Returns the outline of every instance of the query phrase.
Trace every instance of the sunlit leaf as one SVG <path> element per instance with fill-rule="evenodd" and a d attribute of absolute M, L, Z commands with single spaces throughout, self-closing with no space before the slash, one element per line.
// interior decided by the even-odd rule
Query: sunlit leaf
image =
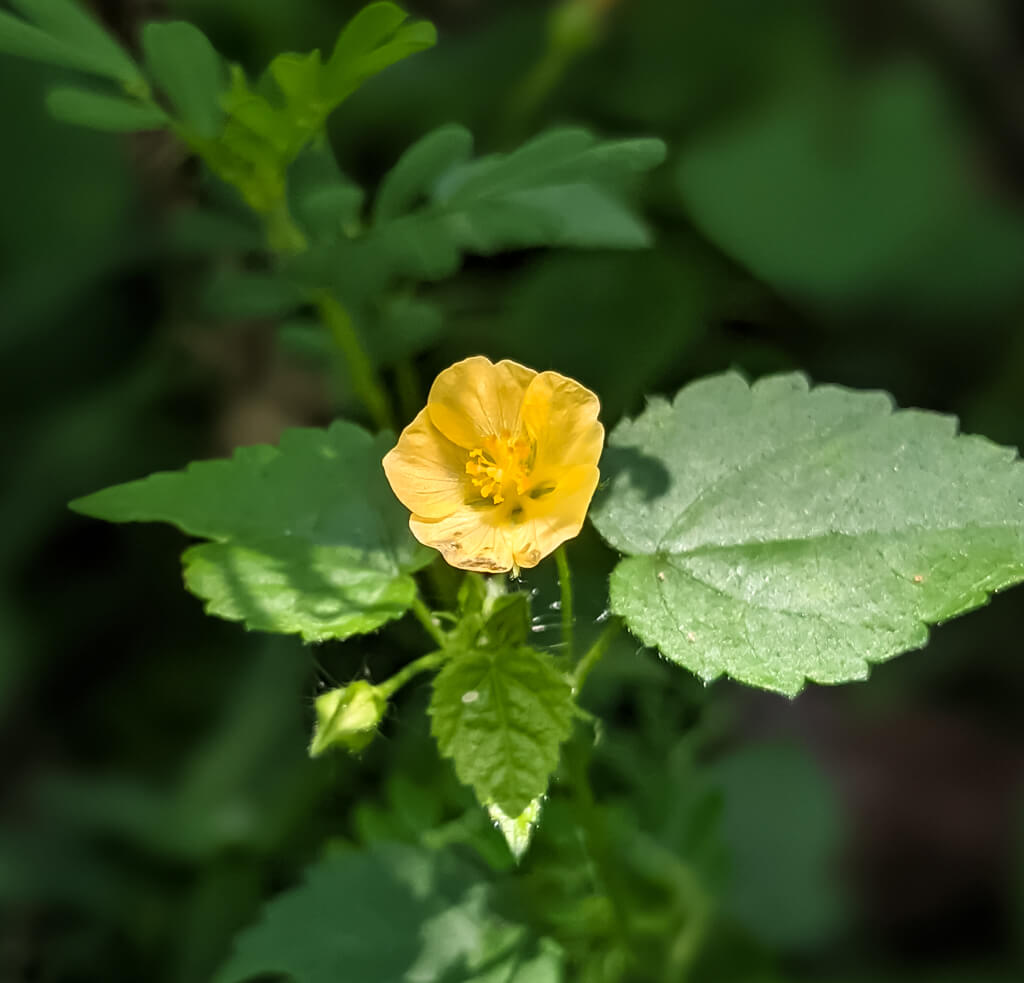
<path fill-rule="evenodd" d="M 110 521 L 165 521 L 191 534 L 214 541 L 185 551 L 186 585 L 207 602 L 209 612 L 260 630 L 300 634 L 308 641 L 343 637 L 372 630 L 404 613 L 416 593 L 411 573 L 430 562 L 431 554 L 412 539 L 407 527 L 407 515 L 387 489 L 379 461 L 392 442 L 388 433 L 375 439 L 355 425 L 339 421 L 327 430 L 287 430 L 278 448 L 262 445 L 238 449 L 232 459 L 193 463 L 184 471 L 162 473 L 102 491 L 71 504 L 77 511 Z"/>
<path fill-rule="evenodd" d="M 570 734 L 574 705 L 570 686 L 548 656 L 526 647 L 490 648 L 457 653 L 436 678 L 430 709 L 433 733 L 443 755 L 453 758 L 458 779 L 472 787 L 483 805 L 497 805 L 507 817 L 517 817 L 545 792 L 559 759 L 560 745 Z"/>
<path fill-rule="evenodd" d="M 811 390 L 802 375 L 770 376 L 751 386 L 733 373 L 704 380 L 684 388 L 671 403 L 656 399 L 637 420 L 623 422 L 612 434 L 602 469 L 611 481 L 592 514 L 598 529 L 613 547 L 626 555 L 611 578 L 611 605 L 641 640 L 708 681 L 725 674 L 744 683 L 793 695 L 808 681 L 831 684 L 866 678 L 870 664 L 926 644 L 927 627 L 983 604 L 990 593 L 1024 579 L 1024 474 L 1015 452 L 978 437 L 957 437 L 955 419 L 919 411 L 894 411 L 889 396 L 824 386 Z"/>

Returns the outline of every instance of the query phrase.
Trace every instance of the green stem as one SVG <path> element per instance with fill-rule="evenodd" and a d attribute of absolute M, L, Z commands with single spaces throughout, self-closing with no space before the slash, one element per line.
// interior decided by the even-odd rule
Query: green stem
<path fill-rule="evenodd" d="M 394 429 L 394 415 L 389 396 L 380 379 L 356 332 L 351 316 L 337 298 L 326 289 L 315 293 L 314 301 L 321 318 L 336 347 L 343 356 L 347 365 L 354 390 L 370 414 L 376 426 L 382 429 Z"/>
<path fill-rule="evenodd" d="M 571 658 L 573 654 L 573 630 L 574 624 L 572 578 L 565 547 L 563 543 L 555 552 L 561 596 L 561 616 L 562 639 L 566 655 Z"/>
<path fill-rule="evenodd" d="M 421 657 L 408 664 L 402 669 L 376 687 L 377 691 L 386 699 L 390 698 L 396 691 L 417 675 L 427 671 L 431 671 L 441 666 L 448 659 L 448 653 L 443 651 L 435 651 Z"/>
<path fill-rule="evenodd" d="M 621 628 L 621 621 L 615 616 L 606 626 L 601 634 L 584 655 L 576 666 L 572 679 L 574 692 L 579 693 L 587 677 L 593 668 L 602 657 Z"/>
<path fill-rule="evenodd" d="M 266 214 L 265 225 L 268 245 L 276 252 L 282 254 L 298 254 L 307 250 L 309 246 L 308 240 L 300 227 L 296 224 L 289 211 L 286 200 L 282 199 L 271 211 Z"/>
<path fill-rule="evenodd" d="M 416 618 L 417 618 L 431 637 L 439 646 L 444 647 L 446 640 L 445 636 L 421 598 L 417 597 L 413 600 L 411 609 Z"/>

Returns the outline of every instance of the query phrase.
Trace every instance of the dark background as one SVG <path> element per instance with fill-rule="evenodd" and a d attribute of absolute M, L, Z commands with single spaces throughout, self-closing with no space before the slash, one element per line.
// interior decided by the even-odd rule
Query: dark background
<path fill-rule="evenodd" d="M 167 225 L 208 186 L 181 148 L 163 133 L 121 139 L 52 123 L 41 104 L 58 71 L 0 56 L 0 404 L 5 458 L 0 545 L 0 904 L 0 980 L 204 981 L 224 955 L 232 935 L 332 837 L 364 839 L 410 812 L 383 775 L 392 762 L 454 786 L 423 733 L 422 689 L 411 691 L 362 761 L 305 759 L 316 687 L 366 671 L 378 679 L 422 645 L 414 626 L 399 625 L 367 640 L 311 649 L 207 618 L 179 583 L 180 534 L 160 527 L 112 527 L 72 515 L 65 502 L 100 487 L 277 437 L 283 428 L 361 411 L 317 366 L 282 347 L 269 320 L 214 317 L 203 304 L 204 264 L 176 250 Z M 369 83 L 332 117 L 331 138 L 344 170 L 370 189 L 409 142 L 444 121 L 468 124 L 481 151 L 504 149 L 551 123 L 581 123 L 604 136 L 660 136 L 670 159 L 643 183 L 636 202 L 655 229 L 655 248 L 637 253 L 540 251 L 470 262 L 460 276 L 424 291 L 445 310 L 445 335 L 415 361 L 421 382 L 468 353 L 510 358 L 573 375 L 601 395 L 606 426 L 698 376 L 736 366 L 751 376 L 799 368 L 816 380 L 891 391 L 899 403 L 958 414 L 964 430 L 1017 446 L 1024 440 L 1024 11 L 1011 0 L 622 0 L 609 6 L 603 34 L 531 101 L 551 4 L 521 0 L 423 0 L 406 6 L 438 23 L 440 44 Z M 597 769 L 598 794 L 615 794 L 614 758 L 625 753 L 653 786 L 665 781 L 659 762 L 695 718 L 711 731 L 702 754 L 728 790 L 730 753 L 747 750 L 743 785 L 727 808 L 732 837 L 750 852 L 749 922 L 781 957 L 779 979 L 1006 981 L 1024 979 L 1024 610 L 1016 591 L 935 633 L 930 647 L 874 669 L 869 682 L 783 700 L 720 681 L 707 690 L 625 641 L 611 654 L 584 702 L 609 720 L 608 761 Z M 132 46 L 145 19 L 172 15 L 195 21 L 226 56 L 256 71 L 278 51 L 326 48 L 359 5 L 338 0 L 183 0 L 175 4 L 104 2 L 93 7 Z M 581 632 L 590 629 L 612 559 L 588 532 L 573 552 L 593 564 L 593 602 L 580 605 Z M 802 848 L 826 826 L 831 867 L 795 874 Z M 801 768 L 809 761 L 815 790 L 781 811 L 772 799 Z M 550 573 L 527 580 L 548 597 Z"/>

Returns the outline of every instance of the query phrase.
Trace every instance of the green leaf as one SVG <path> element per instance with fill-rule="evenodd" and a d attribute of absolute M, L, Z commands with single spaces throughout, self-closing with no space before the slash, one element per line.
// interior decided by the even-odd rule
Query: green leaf
<path fill-rule="evenodd" d="M 815 79 L 804 78 L 764 97 L 755 108 L 692 138 L 681 154 L 676 174 L 678 189 L 695 221 L 722 249 L 788 296 L 849 312 L 851 305 L 885 303 L 947 313 L 950 303 L 973 313 L 1017 301 L 1024 270 L 1024 212 L 991 193 L 972 173 L 964 148 L 971 145 L 939 80 L 919 64 L 901 62 L 873 72 L 838 77 L 834 69 Z"/>
<path fill-rule="evenodd" d="M 415 583 L 409 576 L 396 577 L 393 569 L 374 569 L 359 562 L 349 552 L 330 546 L 314 546 L 288 537 L 242 545 L 233 543 L 211 543 L 194 546 L 183 553 L 185 587 L 205 601 L 206 612 L 227 620 L 244 622 L 249 629 L 301 635 L 305 641 L 316 642 L 373 631 L 386 621 L 401 617 L 416 597 Z"/>
<path fill-rule="evenodd" d="M 278 448 L 262 445 L 238 449 L 232 459 L 192 463 L 185 471 L 161 473 L 102 491 L 71 503 L 76 511 L 110 521 L 164 521 L 212 542 L 191 548 L 184 555 L 187 586 L 207 602 L 210 613 L 262 630 L 300 634 L 305 640 L 339 639 L 372 630 L 404 613 L 416 593 L 411 574 L 431 561 L 432 554 L 413 540 L 407 528 L 407 514 L 388 489 L 379 460 L 393 441 L 388 433 L 374 438 L 353 424 L 339 421 L 326 430 L 300 429 L 286 431 Z"/>
<path fill-rule="evenodd" d="M 169 124 L 169 118 L 158 107 L 145 105 L 120 96 L 68 87 L 51 90 L 46 97 L 47 108 L 54 117 L 61 121 L 104 131 L 128 132 L 160 129 Z"/>
<path fill-rule="evenodd" d="M 444 756 L 452 757 L 459 780 L 473 787 L 482 805 L 497 805 L 507 817 L 517 817 L 547 790 L 549 779 L 558 764 L 560 745 L 570 734 L 574 705 L 570 686 L 548 656 L 526 647 L 459 652 L 436 677 L 430 709 L 432 731 Z"/>
<path fill-rule="evenodd" d="M 529 846 L 535 828 L 539 821 L 542 804 L 540 798 L 531 801 L 521 814 L 514 816 L 507 816 L 499 805 L 493 804 L 488 807 L 488 815 L 499 829 L 516 861 L 521 860 Z"/>
<path fill-rule="evenodd" d="M 202 137 L 209 139 L 218 135 L 224 116 L 220 100 L 226 85 L 226 72 L 221 58 L 205 35 L 189 22 L 149 22 L 142 31 L 142 43 L 148 68 L 156 82 L 167 95 L 183 122 Z"/>
<path fill-rule="evenodd" d="M 402 59 L 432 46 L 436 43 L 436 29 L 428 22 L 405 23 L 408 15 L 393 3 L 377 2 L 363 8 L 343 29 L 324 71 L 324 87 L 330 99 L 336 104 L 346 98 L 369 78 Z"/>
<path fill-rule="evenodd" d="M 1015 452 L 978 437 L 957 437 L 955 419 L 919 411 L 894 411 L 889 396 L 824 386 L 811 390 L 802 375 L 770 376 L 751 386 L 732 372 L 684 387 L 672 403 L 656 399 L 636 421 L 624 421 L 612 434 L 602 470 L 611 480 L 592 513 L 597 529 L 614 548 L 627 555 L 611 576 L 611 605 L 641 640 L 708 681 L 725 674 L 747 684 L 793 695 L 808 681 L 833 684 L 867 677 L 870 664 L 926 644 L 928 626 L 982 605 L 990 593 L 1024 579 L 1024 475 Z"/>
<path fill-rule="evenodd" d="M 138 85 L 142 80 L 139 69 L 125 51 L 81 5 L 73 0 L 12 0 L 12 5 L 57 43 L 48 50 L 57 54 L 62 48 L 72 52 L 76 63 L 61 61 L 56 62 L 88 70 L 117 81 Z M 51 60 L 56 60 L 22 50 L 10 52 Z M 0 30 L 0 38 L 6 32 Z M 22 40 L 28 36 L 21 33 Z"/>
<path fill-rule="evenodd" d="M 214 983 L 239 983 L 257 976 L 285 974 L 296 983 L 337 983 L 342 980 L 376 983 L 403 981 L 422 983 L 557 983 L 562 977 L 560 951 L 550 943 L 535 944 L 526 931 L 490 911 L 490 890 L 473 870 L 448 853 L 433 853 L 420 848 L 392 845 L 367 852 L 345 852 L 312 866 L 302 884 L 269 902 L 260 921 L 237 937 L 234 953 L 214 977 Z"/>
<path fill-rule="evenodd" d="M 422 199 L 430 198 L 437 182 L 446 171 L 468 159 L 472 151 L 473 139 L 468 130 L 456 123 L 435 130 L 409 147 L 384 178 L 374 204 L 374 222 L 378 223 L 391 220 L 407 212 Z"/>
<path fill-rule="evenodd" d="M 384 183 L 375 225 L 362 240 L 341 242 L 322 251 L 321 268 L 332 271 L 338 289 L 349 298 L 371 295 L 401 277 L 436 281 L 458 270 L 463 253 L 492 254 L 503 250 L 551 246 L 594 248 L 640 248 L 650 244 L 647 228 L 621 200 L 622 188 L 633 176 L 661 162 L 666 146 L 654 139 L 601 142 L 582 129 L 555 130 L 537 137 L 509 155 L 492 155 L 466 164 L 455 163 L 439 174 L 444 159 L 455 161 L 464 152 L 465 142 L 458 129 L 447 126 L 411 149 Z M 400 213 L 428 192 L 428 198 L 412 212 Z"/>
<path fill-rule="evenodd" d="M 61 41 L 4 11 L 0 11 L 0 52 L 11 55 L 71 68 L 90 70 L 93 62 L 84 54 L 71 45 Z"/>
<path fill-rule="evenodd" d="M 722 796 L 721 834 L 732 857 L 723 899 L 725 909 L 761 942 L 775 949 L 803 949 L 827 943 L 841 924 L 845 904 L 837 866 L 843 842 L 842 816 L 836 793 L 815 760 L 799 746 L 765 744 L 744 747 L 713 763 L 709 778 Z"/>
<path fill-rule="evenodd" d="M 306 294 L 293 281 L 271 273 L 255 273 L 229 269 L 216 271 L 206 284 L 201 299 L 203 308 L 209 315 L 228 318 L 278 317 L 289 313 L 306 303 Z"/>

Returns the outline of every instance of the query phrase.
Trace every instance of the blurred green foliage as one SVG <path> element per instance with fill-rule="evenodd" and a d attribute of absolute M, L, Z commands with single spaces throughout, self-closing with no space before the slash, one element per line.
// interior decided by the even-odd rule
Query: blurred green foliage
<path fill-rule="evenodd" d="M 1021 978 L 1024 936 L 1019 910 L 1024 676 L 1014 595 L 939 634 L 927 652 L 876 670 L 867 686 L 785 700 L 702 686 L 620 638 L 589 681 L 584 703 L 607 723 L 597 738 L 579 726 L 521 868 L 428 738 L 423 688 L 410 687 L 361 759 L 306 757 L 318 689 L 360 678 L 382 679 L 423 648 L 420 626 L 402 621 L 352 644 L 306 647 L 208 618 L 181 589 L 174 533 L 100 526 L 67 512 L 65 502 L 95 489 L 276 437 L 287 426 L 361 414 L 353 380 L 338 368 L 291 286 L 260 259 L 264 234 L 232 197 L 165 135 L 112 136 L 56 123 L 47 111 L 136 130 L 111 90 L 84 90 L 80 68 L 133 85 L 134 67 L 75 24 L 60 26 L 91 57 L 50 68 L 1 55 L 0 394 L 8 452 L 0 549 L 0 699 L 7 777 L 0 833 L 0 979 L 44 981 L 208 981 L 267 901 L 296 952 L 317 956 L 301 893 L 338 877 L 350 899 L 325 924 L 370 933 L 369 908 L 443 922 L 452 948 L 397 947 L 388 977 L 526 980 L 648 978 L 674 971 L 708 983 L 802 980 L 997 983 Z M 1004 101 L 1024 56 L 1019 12 L 1012 4 L 619 1 L 598 22 L 591 41 L 545 72 L 552 2 L 410 3 L 439 26 L 438 47 L 372 78 L 330 118 L 330 137 L 341 171 L 325 174 L 314 145 L 296 159 L 289 193 L 329 250 L 335 230 L 365 213 L 357 184 L 375 190 L 374 227 L 413 203 L 391 169 L 406 149 L 432 132 L 472 133 L 476 155 L 506 154 L 550 125 L 580 127 L 609 141 L 646 134 L 667 141 L 670 160 L 627 196 L 642 213 L 655 245 L 644 252 L 513 251 L 498 258 L 472 255 L 442 283 L 404 268 L 384 303 L 357 312 L 369 355 L 404 395 L 404 420 L 437 370 L 471 351 L 562 371 L 601 394 L 606 424 L 699 375 L 735 366 L 751 373 L 797 367 L 818 380 L 892 390 L 900 403 L 960 413 L 965 430 L 1022 443 L 1024 136 Z M 359 3 L 179 0 L 167 12 L 192 21 L 253 77 L 281 51 L 325 50 Z M 188 73 L 132 4 L 95 5 L 201 137 L 218 110 L 192 95 L 196 73 L 222 70 L 193 34 Z M 592 637 L 612 556 L 589 532 L 576 543 L 579 635 Z M 551 572 L 530 575 L 537 644 L 559 623 Z M 225 973 L 308 969 L 266 961 L 245 941 Z M 598 804 L 575 802 L 571 771 L 590 752 Z M 624 920 L 615 900 L 626 897 L 644 917 Z M 627 968 L 634 951 L 648 952 L 648 966 Z"/>

